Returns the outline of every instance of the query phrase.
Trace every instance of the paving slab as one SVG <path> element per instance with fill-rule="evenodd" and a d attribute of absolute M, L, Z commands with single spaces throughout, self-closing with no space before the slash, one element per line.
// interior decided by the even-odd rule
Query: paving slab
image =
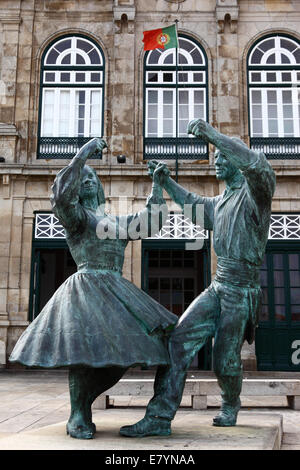
<path fill-rule="evenodd" d="M 36 429 L 6 436 L 0 437 L 0 450 L 148 450 L 162 450 L 166 451 L 181 450 L 187 451 L 198 450 L 280 450 L 282 438 L 282 416 L 278 414 L 267 414 L 261 415 L 256 413 L 240 412 L 236 426 L 227 428 L 215 427 L 211 424 L 215 411 L 178 411 L 172 426 L 172 435 L 164 437 L 128 438 L 120 436 L 119 431 L 120 426 L 133 423 L 144 416 L 144 410 L 138 410 L 134 411 L 126 409 L 121 410 L 109 409 L 96 412 L 93 419 L 98 429 L 93 440 L 80 440 L 72 438 L 66 435 L 66 421 Z"/>

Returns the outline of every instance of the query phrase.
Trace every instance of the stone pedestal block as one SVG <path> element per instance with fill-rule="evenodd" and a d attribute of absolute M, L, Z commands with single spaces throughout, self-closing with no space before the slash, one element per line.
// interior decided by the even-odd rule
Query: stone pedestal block
<path fill-rule="evenodd" d="M 289 407 L 295 410 L 300 410 L 300 396 L 288 396 L 287 398 Z"/>
<path fill-rule="evenodd" d="M 207 408 L 207 396 L 192 396 L 192 408 L 196 410 L 208 409 Z"/>
<path fill-rule="evenodd" d="M 93 421 L 96 426 L 96 433 L 94 439 L 86 440 L 73 439 L 66 435 L 66 426 L 65 422 L 6 436 L 1 438 L 1 450 L 98 450 L 152 450 L 175 451 L 182 450 L 190 453 L 194 450 L 280 450 L 282 438 L 282 415 L 246 413 L 240 412 L 237 426 L 224 428 L 211 425 L 214 412 L 178 412 L 172 424 L 172 435 L 161 438 L 155 436 L 142 439 L 135 438 L 130 440 L 119 435 L 119 427 L 134 423 L 143 417 L 144 410 L 112 410 L 96 412 Z"/>

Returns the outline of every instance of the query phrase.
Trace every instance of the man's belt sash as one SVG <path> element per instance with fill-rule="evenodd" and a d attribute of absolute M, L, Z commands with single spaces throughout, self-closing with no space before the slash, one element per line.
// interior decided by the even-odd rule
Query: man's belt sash
<path fill-rule="evenodd" d="M 216 275 L 214 280 L 223 283 L 227 283 L 235 285 L 241 287 L 259 287 L 260 283 L 260 268 L 244 261 L 235 260 L 221 257 L 218 257 L 217 266 L 217 270 Z"/>

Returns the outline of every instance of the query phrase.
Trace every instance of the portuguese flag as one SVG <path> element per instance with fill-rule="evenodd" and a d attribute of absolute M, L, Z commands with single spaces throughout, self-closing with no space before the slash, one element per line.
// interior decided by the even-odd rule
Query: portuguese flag
<path fill-rule="evenodd" d="M 176 28 L 175 24 L 169 27 L 146 31 L 143 32 L 144 36 L 143 38 L 144 46 L 144 50 L 153 50 L 157 48 L 165 50 L 170 48 L 174 48 L 178 47 L 178 41 Z"/>

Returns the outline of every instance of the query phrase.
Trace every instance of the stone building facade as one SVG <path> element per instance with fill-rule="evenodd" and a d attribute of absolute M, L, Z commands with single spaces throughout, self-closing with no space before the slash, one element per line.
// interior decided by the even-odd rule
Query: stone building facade
<path fill-rule="evenodd" d="M 52 250 L 63 249 L 64 240 L 48 234 L 43 238 L 36 235 L 37 215 L 52 213 L 49 198 L 55 174 L 70 161 L 51 143 L 46 157 L 42 148 L 46 125 L 54 126 L 53 120 L 46 123 L 48 111 L 53 113 L 57 104 L 50 90 L 70 90 L 65 83 L 46 83 L 46 72 L 55 72 L 55 61 L 51 64 L 49 50 L 63 39 L 80 38 L 101 52 L 102 61 L 101 95 L 94 94 L 95 102 L 101 96 L 101 116 L 95 115 L 95 122 L 101 121 L 99 132 L 107 141 L 108 149 L 100 159 L 89 162 L 96 169 L 103 183 L 109 211 L 118 211 L 120 196 L 126 203 L 127 212 L 137 211 L 144 206 L 151 184 L 147 172 L 146 158 L 165 158 L 150 141 L 150 100 L 147 89 L 147 64 L 142 42 L 143 32 L 177 23 L 178 35 L 198 47 L 205 60 L 199 68 L 205 75 L 205 87 L 189 84 L 192 90 L 204 90 L 206 98 L 198 103 L 210 123 L 228 136 L 240 136 L 247 144 L 265 150 L 277 175 L 277 187 L 273 202 L 274 222 L 274 236 L 270 235 L 270 254 L 262 275 L 267 275 L 265 313 L 261 320 L 259 345 L 245 346 L 243 353 L 246 368 L 299 370 L 297 350 L 300 346 L 300 335 L 297 288 L 299 269 L 300 160 L 299 105 L 295 100 L 300 69 L 298 58 L 300 3 L 296 0 L 0 0 L 0 209 L 0 365 L 8 366 L 7 359 L 18 337 L 36 314 L 32 313 L 37 299 L 36 284 L 41 269 L 49 269 L 35 264 L 34 254 L 44 255 L 51 244 Z M 124 275 L 138 286 L 149 287 L 143 273 L 155 265 L 154 256 L 165 256 L 164 272 L 170 271 L 170 279 L 175 278 L 176 263 L 168 262 L 168 251 L 182 251 L 179 238 L 169 233 L 161 246 L 161 240 L 130 243 L 126 253 Z M 212 147 L 189 158 L 178 157 L 178 182 L 190 190 L 208 196 L 218 195 L 225 187 L 215 178 Z M 196 294 L 205 287 L 209 276 L 215 273 L 215 256 L 208 239 L 205 240 L 206 253 L 195 261 L 205 265 L 206 272 L 201 274 L 202 283 Z M 273 46 L 275 59 L 265 57 L 265 66 L 250 54 L 261 40 L 278 37 L 268 49 L 265 43 L 257 54 L 269 53 Z M 263 78 L 256 75 L 268 70 L 278 75 L 264 93 Z M 287 56 L 294 54 L 290 64 L 279 56 L 284 43 L 279 47 L 277 41 L 286 39 Z M 274 271 L 281 255 L 284 267 L 278 269 L 285 279 L 277 287 Z M 278 73 L 291 70 L 294 76 L 282 84 Z M 165 90 L 174 90 L 174 74 L 170 83 L 160 83 Z M 262 102 L 255 103 L 255 91 L 268 98 Z M 177 214 L 180 209 L 168 199 L 169 210 Z M 66 63 L 65 74 L 73 70 L 66 57 L 59 66 Z M 154 80 L 155 70 L 161 70 L 153 58 L 154 68 L 148 70 Z M 170 167 L 175 176 L 175 159 L 167 157 Z M 272 109 L 272 92 L 277 92 L 276 110 Z M 118 155 L 126 155 L 126 163 L 119 163 Z M 289 304 L 289 310 L 280 315 L 283 304 Z M 77 70 L 86 71 L 80 59 Z M 193 91 L 195 115 L 197 110 L 196 95 Z M 197 65 L 192 65 L 188 72 L 197 72 Z M 293 284 L 288 277 L 290 270 L 294 273 Z M 185 72 L 183 58 L 178 70 Z M 168 135 L 164 133 L 153 137 L 164 139 Z M 89 110 L 91 114 L 93 102 L 90 97 Z M 79 112 L 80 100 L 73 108 Z M 93 84 L 89 95 L 98 88 Z M 146 156 L 147 137 L 150 150 Z M 164 109 L 166 102 L 156 104 Z M 164 119 L 160 113 L 154 120 Z M 71 95 L 64 94 L 67 102 Z M 174 121 L 171 134 L 174 138 Z M 255 360 L 259 352 L 261 359 Z"/>

